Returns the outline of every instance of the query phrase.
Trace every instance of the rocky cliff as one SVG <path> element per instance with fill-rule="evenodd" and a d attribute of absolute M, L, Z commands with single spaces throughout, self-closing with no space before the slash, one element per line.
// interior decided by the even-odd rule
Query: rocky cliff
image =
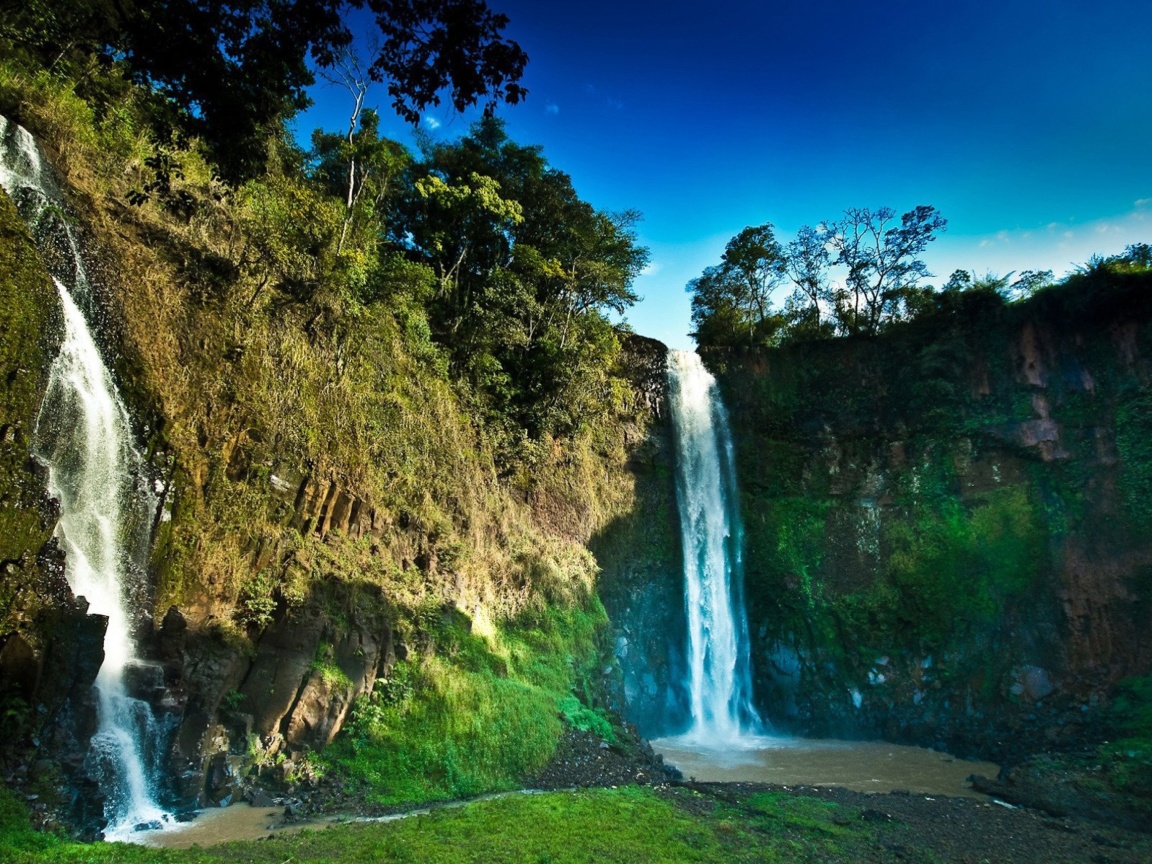
<path fill-rule="evenodd" d="M 1152 485 L 1152 307 L 1147 274 L 1097 272 L 1008 307 L 993 296 L 972 296 L 953 309 L 870 340 L 838 340 L 745 355 L 710 355 L 732 416 L 747 532 L 747 590 L 759 700 L 764 713 L 782 728 L 813 734 L 844 734 L 946 744 L 956 750 L 1002 758 L 1078 741 L 1121 680 L 1152 670 L 1152 543 L 1148 531 Z"/>
<path fill-rule="evenodd" d="M 285 177 L 270 178 L 267 188 L 222 192 L 197 153 L 183 155 L 181 211 L 161 201 L 128 206 L 140 166 L 128 127 L 97 127 L 90 110 L 59 82 L 38 82 L 46 91 L 16 104 L 53 164 L 95 280 L 101 320 L 100 346 L 129 408 L 158 496 L 147 577 L 133 596 L 141 663 L 129 686 L 161 719 L 170 788 L 162 790 L 165 804 L 226 803 L 256 784 L 298 786 L 324 772 L 381 801 L 469 794 L 512 785 L 549 759 L 565 724 L 611 730 L 605 711 L 615 680 L 588 540 L 632 509 L 635 490 L 625 463 L 643 441 L 654 406 L 628 384 L 630 361 L 610 329 L 604 336 L 618 368 L 602 368 L 603 411 L 577 435 L 524 442 L 519 474 L 500 474 L 490 429 L 468 409 L 440 354 L 408 310 L 323 297 L 307 303 L 271 284 L 268 261 L 252 252 L 269 214 L 249 196 L 284 194 Z M 57 334 L 55 295 L 41 257 L 5 196 L 0 195 L 0 589 L 0 687 L 4 777 L 45 805 L 72 806 L 72 818 L 98 828 L 101 802 L 82 763 L 95 723 L 93 683 L 102 658 L 103 625 L 68 588 L 52 536 L 57 516 L 31 452 L 31 436 Z M 319 756 L 343 731 L 346 744 L 322 765 Z"/>
<path fill-rule="evenodd" d="M 634 426 L 628 467 L 635 484 L 634 506 L 593 536 L 589 545 L 601 569 L 598 587 L 613 628 L 614 652 L 622 670 L 622 712 L 650 738 L 670 732 L 687 723 L 687 703 L 682 688 L 686 631 L 682 557 L 675 494 L 673 434 L 667 404 L 667 347 L 656 340 L 633 336 L 626 342 L 629 377 L 638 398 L 651 414 L 651 423 Z"/>

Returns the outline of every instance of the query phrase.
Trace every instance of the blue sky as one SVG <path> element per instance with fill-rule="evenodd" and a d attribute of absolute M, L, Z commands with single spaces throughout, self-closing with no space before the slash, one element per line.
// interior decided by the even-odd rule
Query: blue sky
<path fill-rule="evenodd" d="M 1028 269 L 1068 270 L 1094 253 L 1113 254 L 1132 242 L 1152 242 L 1152 0 L 987 0 L 856 2 L 637 2 L 596 0 L 567 4 L 530 0 L 488 0 L 512 19 L 506 32 L 528 51 L 527 102 L 500 110 L 514 141 L 542 145 L 549 162 L 570 174 L 580 195 L 602 210 L 640 209 L 640 238 L 652 250 L 652 264 L 635 286 L 644 299 L 626 317 L 636 330 L 677 347 L 691 347 L 687 281 L 717 261 L 726 241 L 745 226 L 771 221 L 786 242 L 802 224 L 837 218 L 845 208 L 890 206 L 901 212 L 919 204 L 934 205 L 949 221 L 949 228 L 924 257 L 940 285 L 955 268 L 1000 274 Z M 338 127 L 346 116 L 339 92 L 321 90 L 303 124 Z M 424 120 L 436 135 L 454 139 L 466 131 L 469 120 L 436 108 Z M 382 131 L 402 140 L 411 137 L 397 120 Z M 382 88 L 368 99 L 388 115 L 387 98 Z"/>

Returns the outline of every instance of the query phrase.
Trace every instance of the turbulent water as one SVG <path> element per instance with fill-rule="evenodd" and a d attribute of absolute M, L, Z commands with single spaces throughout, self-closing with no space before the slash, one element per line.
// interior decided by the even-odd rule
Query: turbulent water
<path fill-rule="evenodd" d="M 709 746 L 733 745 L 761 730 L 762 724 L 753 706 L 746 618 L 742 598 L 742 533 L 732 447 L 726 412 L 720 399 L 716 383 L 695 353 L 674 351 L 668 355 L 671 412 L 676 439 L 677 495 L 685 572 L 685 592 L 688 623 L 688 682 L 691 722 L 685 738 Z"/>
<path fill-rule="evenodd" d="M 84 309 L 91 315 L 94 304 L 77 238 L 63 215 L 61 199 L 45 170 L 36 144 L 26 130 L 0 116 L 0 183 L 14 200 L 43 253 L 60 295 L 64 327 L 62 346 L 51 367 L 49 382 L 34 433 L 34 453 L 48 468 L 50 493 L 61 503 L 57 537 L 65 553 L 65 574 L 75 594 L 87 598 L 91 613 L 106 616 L 105 657 L 97 678 L 99 723 L 85 768 L 99 780 L 105 798 L 106 838 L 119 839 L 143 826 L 158 827 L 172 818 L 157 802 L 160 733 L 149 704 L 128 694 L 133 685 L 141 686 L 155 671 L 136 658 L 129 588 L 136 573 L 155 501 L 144 480 L 141 458 L 133 443 L 128 417 L 91 333 Z"/>

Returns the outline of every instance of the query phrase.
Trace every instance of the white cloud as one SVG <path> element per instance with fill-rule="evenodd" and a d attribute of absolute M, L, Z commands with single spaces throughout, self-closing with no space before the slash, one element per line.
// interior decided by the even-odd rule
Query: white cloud
<path fill-rule="evenodd" d="M 1014 229 L 997 231 L 986 235 L 967 237 L 945 234 L 925 254 L 924 259 L 932 272 L 939 275 L 962 269 L 977 273 L 993 272 L 998 274 L 1028 270 L 1053 270 L 1058 278 L 1098 254 L 1104 256 L 1119 254 L 1129 244 L 1149 241 L 1149 222 L 1145 211 L 1133 210 L 1128 213 L 1081 223 L 1070 221 L 1048 223 L 1043 230 Z"/>
<path fill-rule="evenodd" d="M 423 119 L 425 126 L 431 130 L 435 130 L 440 128 L 442 124 L 438 119 L 426 115 Z"/>

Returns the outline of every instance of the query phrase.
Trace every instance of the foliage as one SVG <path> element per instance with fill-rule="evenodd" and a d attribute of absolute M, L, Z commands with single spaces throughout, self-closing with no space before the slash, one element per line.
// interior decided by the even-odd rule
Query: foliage
<path fill-rule="evenodd" d="M 322 68 L 331 67 L 353 38 L 345 13 L 367 6 L 375 16 L 384 42 L 369 71 L 375 81 L 387 80 L 395 109 L 412 123 L 428 105 L 437 105 L 445 89 L 457 111 L 484 98 L 517 103 L 527 91 L 518 83 L 528 57 L 518 45 L 500 35 L 509 19 L 490 10 L 482 0 L 456 0 L 449 5 L 431 0 L 193 0 L 110 2 L 106 0 L 38 0 L 22 7 L 0 34 L 46 67 L 60 63 L 72 74 L 81 75 L 92 62 L 122 66 L 136 83 L 155 93 L 157 137 L 168 141 L 177 129 L 182 136 L 199 135 L 209 144 L 224 178 L 238 183 L 260 174 L 265 162 L 267 137 L 288 117 L 311 103 L 305 91 L 314 81 L 309 56 Z"/>
<path fill-rule="evenodd" d="M 928 274 L 925 264 L 918 257 L 948 224 L 932 207 L 921 205 L 902 215 L 899 225 L 888 226 L 896 214 L 891 208 L 883 207 L 873 211 L 866 208 L 853 208 L 846 211 L 844 217 L 829 227 L 829 242 L 837 263 L 847 271 L 845 286 L 833 295 L 839 327 L 847 334 L 876 334 L 883 326 L 902 317 L 905 299 L 911 289 Z"/>
<path fill-rule="evenodd" d="M 785 279 L 787 259 L 770 223 L 759 226 L 745 228 L 727 243 L 720 265 L 707 268 L 702 276 L 689 282 L 687 289 L 692 295 L 692 319 L 696 330 L 693 336 L 702 344 L 738 344 L 749 345 L 772 344 L 782 323 L 779 316 L 771 314 L 771 294 Z"/>
<path fill-rule="evenodd" d="M 498 436 L 496 443 L 505 462 L 519 461 L 524 442 L 576 433 L 612 407 L 613 389 L 603 373 L 611 367 L 619 346 L 606 317 L 609 312 L 622 313 L 636 298 L 630 285 L 647 261 L 647 251 L 637 245 L 633 227 L 638 215 L 601 213 L 578 197 L 567 175 L 549 166 L 538 147 L 524 147 L 509 140 L 499 120 L 480 121 L 460 142 L 427 146 L 422 159 L 413 165 L 388 221 L 392 248 L 435 271 L 439 283 L 426 308 L 433 339 L 447 350 L 453 371 L 466 382 L 476 409 L 484 414 Z"/>
<path fill-rule="evenodd" d="M 272 622 L 278 602 L 274 593 L 278 583 L 267 574 L 261 573 L 246 580 L 239 593 L 236 617 L 241 624 L 253 627 L 258 630 L 262 629 Z"/>
<path fill-rule="evenodd" d="M 575 695 L 570 694 L 559 700 L 558 708 L 568 725 L 579 731 L 592 733 L 603 740 L 611 743 L 615 741 L 616 737 L 610 721 L 603 710 L 587 708 Z"/>
<path fill-rule="evenodd" d="M 931 206 L 918 206 L 901 217 L 899 224 L 892 224 L 896 214 L 891 208 L 846 210 L 843 218 L 814 228 L 805 224 L 785 248 L 776 240 L 772 224 L 746 228 L 728 242 L 720 265 L 707 268 L 702 276 L 689 282 L 686 289 L 692 296 L 694 335 L 700 346 L 753 346 L 825 338 L 835 335 L 874 335 L 895 322 L 916 314 L 932 291 L 919 289 L 918 283 L 929 274 L 920 256 L 947 223 Z M 787 278 L 795 287 L 782 313 L 771 313 L 771 295 Z M 843 282 L 835 288 L 829 280 L 830 268 L 837 266 L 844 274 Z M 1030 286 L 1042 278 L 1033 276 Z"/>
<path fill-rule="evenodd" d="M 355 705 L 352 723 L 323 758 L 330 767 L 341 774 L 371 802 L 393 803 L 457 797 L 510 787 L 543 766 L 552 753 L 561 731 L 557 710 L 569 698 L 584 710 L 572 709 L 577 721 L 602 732 L 603 714 L 583 706 L 570 692 L 586 684 L 588 671 L 597 667 L 596 633 L 607 621 L 598 602 L 587 608 L 548 607 L 523 622 L 496 627 L 488 637 L 479 635 L 464 617 L 451 616 L 430 622 L 433 653 L 397 664 L 372 694 Z"/>

